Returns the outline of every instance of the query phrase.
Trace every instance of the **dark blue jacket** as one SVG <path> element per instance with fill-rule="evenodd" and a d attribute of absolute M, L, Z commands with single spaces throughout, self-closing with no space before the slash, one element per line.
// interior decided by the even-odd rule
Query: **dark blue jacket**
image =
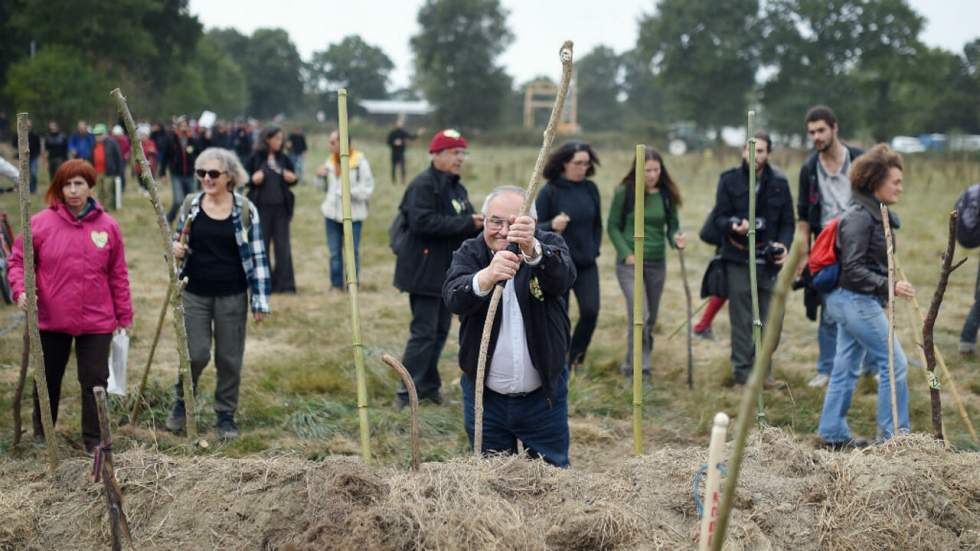
<path fill-rule="evenodd" d="M 541 190 L 535 202 L 540 229 L 552 232 L 551 223 L 553 218 L 562 212 L 569 214 L 571 220 L 561 235 L 567 244 L 577 268 L 585 268 L 594 266 L 599 255 L 603 231 L 600 193 L 595 183 L 587 179 L 580 182 L 572 182 L 560 177 L 548 182 Z M 581 212 L 592 217 L 591 222 L 583 224 Z"/>
<path fill-rule="evenodd" d="M 523 318 L 529 354 L 533 365 L 540 375 L 543 387 L 550 399 L 554 397 L 554 391 L 565 368 L 570 339 L 570 323 L 564 296 L 575 282 L 576 270 L 570 257 L 568 248 L 561 236 L 538 229 L 535 236 L 541 244 L 543 259 L 534 268 L 522 263 L 514 279 L 515 291 Z M 472 285 L 473 276 L 491 263 L 492 253 L 481 234 L 464 242 L 455 254 L 442 291 L 443 300 L 451 311 L 460 316 L 459 361 L 462 371 L 475 381 L 481 337 L 492 293 L 480 298 L 475 294 Z M 494 322 L 488 349 L 487 366 L 491 364 L 503 316 L 499 310 Z"/>
<path fill-rule="evenodd" d="M 749 219 L 749 176 L 746 162 L 739 166 L 726 171 L 721 174 L 717 188 L 715 206 L 713 212 L 715 229 L 723 236 L 721 251 L 722 258 L 729 261 L 747 263 L 749 257 L 747 236 L 738 235 L 730 229 L 735 220 Z M 757 222 L 756 245 L 760 249 L 773 242 L 779 242 L 788 248 L 792 243 L 795 227 L 792 199 L 786 177 L 767 163 L 757 181 L 756 212 Z"/>

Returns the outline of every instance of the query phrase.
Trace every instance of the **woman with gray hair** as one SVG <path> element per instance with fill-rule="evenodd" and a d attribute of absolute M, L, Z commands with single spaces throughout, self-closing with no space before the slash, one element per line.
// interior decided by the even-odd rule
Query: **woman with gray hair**
<path fill-rule="evenodd" d="M 219 438 L 236 438 L 239 434 L 234 418 L 237 409 L 249 302 L 255 321 L 259 323 L 269 312 L 270 273 L 257 208 L 234 190 L 248 181 L 248 176 L 234 152 L 219 148 L 208 148 L 195 161 L 195 173 L 204 191 L 187 197 L 180 209 L 174 239 L 174 255 L 184 263 L 179 277 L 187 282 L 182 294 L 194 391 L 204 367 L 208 364 L 213 340 L 217 379 L 214 404 Z M 175 405 L 166 422 L 167 429 L 176 432 L 183 430 L 186 422 L 181 380 L 178 375 Z"/>

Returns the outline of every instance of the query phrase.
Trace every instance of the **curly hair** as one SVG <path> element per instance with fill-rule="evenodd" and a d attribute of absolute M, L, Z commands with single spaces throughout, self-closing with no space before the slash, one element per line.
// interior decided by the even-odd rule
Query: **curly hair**
<path fill-rule="evenodd" d="M 855 160 L 849 169 L 849 177 L 853 191 L 871 195 L 875 193 L 885 181 L 891 168 L 895 168 L 904 172 L 902 156 L 894 151 L 887 145 L 882 143 L 876 145 Z"/>
<path fill-rule="evenodd" d="M 595 167 L 600 165 L 599 158 L 589 144 L 579 141 L 570 141 L 563 144 L 550 154 L 543 170 L 543 174 L 546 180 L 550 181 L 558 178 L 563 175 L 565 163 L 570 162 L 577 152 L 584 151 L 588 153 L 590 160 L 590 165 L 586 173 L 587 178 L 595 174 Z"/>

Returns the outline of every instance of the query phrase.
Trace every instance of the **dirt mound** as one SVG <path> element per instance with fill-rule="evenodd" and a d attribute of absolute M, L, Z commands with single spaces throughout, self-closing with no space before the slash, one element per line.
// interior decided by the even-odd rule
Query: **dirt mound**
<path fill-rule="evenodd" d="M 313 463 L 293 456 L 243 459 L 175 458 L 145 450 L 133 450 L 117 455 L 116 464 L 132 531 L 140 549 L 258 548 L 403 550 L 412 549 L 682 549 L 694 547 L 698 520 L 692 498 L 692 476 L 705 459 L 706 449 L 661 449 L 601 474 L 559 469 L 517 458 L 471 459 L 425 464 L 419 473 L 367 467 L 352 459 L 338 458 Z M 955 550 L 980 549 L 980 455 L 948 452 L 926 436 L 910 436 L 861 452 L 834 454 L 812 450 L 780 430 L 770 429 L 751 437 L 726 549 L 916 549 Z M 0 549 L 96 548 L 108 544 L 108 529 L 101 486 L 87 482 L 89 463 L 76 459 L 64 463 L 52 481 L 41 465 L 19 461 L 0 461 Z"/>

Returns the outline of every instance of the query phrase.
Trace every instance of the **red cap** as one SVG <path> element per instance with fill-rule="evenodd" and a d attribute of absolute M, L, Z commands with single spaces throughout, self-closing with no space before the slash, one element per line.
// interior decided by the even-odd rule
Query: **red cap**
<path fill-rule="evenodd" d="M 467 142 L 458 131 L 451 129 L 445 129 L 435 134 L 431 141 L 429 149 L 429 153 L 437 153 L 444 150 L 456 148 L 467 148 Z"/>

